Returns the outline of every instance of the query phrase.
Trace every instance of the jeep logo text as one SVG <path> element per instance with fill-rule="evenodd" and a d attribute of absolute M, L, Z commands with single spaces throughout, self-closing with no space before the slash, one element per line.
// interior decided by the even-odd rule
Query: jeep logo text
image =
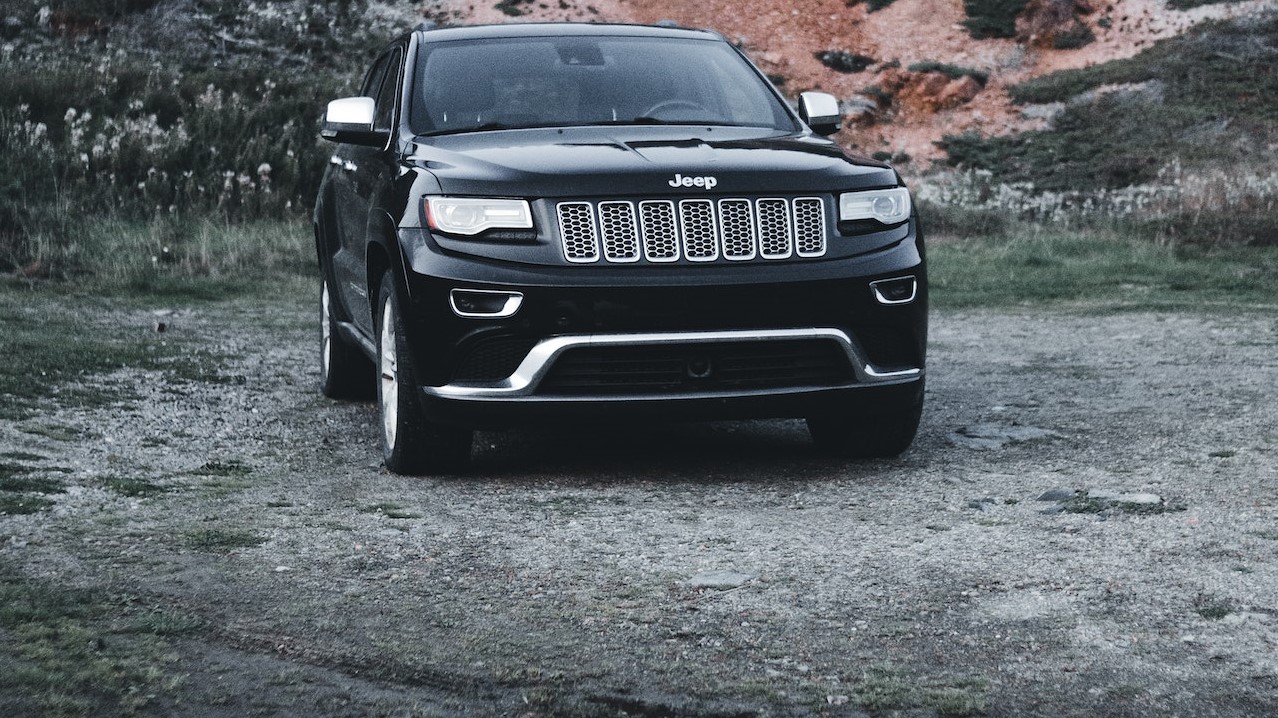
<path fill-rule="evenodd" d="M 698 177 L 684 176 L 678 173 L 667 183 L 672 187 L 676 188 L 681 187 L 697 187 L 709 190 L 714 188 L 718 182 L 717 178 L 712 176 L 704 176 Z"/>

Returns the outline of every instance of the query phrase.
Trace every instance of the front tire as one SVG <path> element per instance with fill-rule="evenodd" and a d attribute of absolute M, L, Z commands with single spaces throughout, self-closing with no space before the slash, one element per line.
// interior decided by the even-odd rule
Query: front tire
<path fill-rule="evenodd" d="M 811 436 L 818 448 L 827 453 L 845 458 L 864 459 L 896 457 L 909 448 L 915 438 L 923 409 L 922 393 L 920 389 L 918 401 L 905 407 L 894 407 L 879 411 L 860 410 L 853 414 L 839 413 L 825 413 L 807 417 L 807 425 Z"/>
<path fill-rule="evenodd" d="M 418 389 L 416 374 L 407 345 L 404 319 L 401 312 L 391 273 L 383 275 L 379 297 L 377 394 L 381 420 L 384 464 L 392 473 L 414 475 L 460 472 L 469 464 L 472 441 L 471 430 L 436 424 L 426 419 L 416 393 Z"/>
<path fill-rule="evenodd" d="M 321 284 L 321 307 L 320 386 L 322 394 L 330 398 L 346 400 L 367 400 L 374 396 L 374 374 L 373 367 L 366 356 L 355 346 L 348 342 L 339 331 L 339 323 L 335 317 L 333 299 L 328 282 L 325 278 Z"/>

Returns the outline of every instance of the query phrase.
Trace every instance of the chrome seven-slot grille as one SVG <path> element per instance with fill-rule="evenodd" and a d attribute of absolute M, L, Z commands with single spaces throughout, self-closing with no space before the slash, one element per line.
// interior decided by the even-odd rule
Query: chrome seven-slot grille
<path fill-rule="evenodd" d="M 745 199 L 745 198 L 624 201 L 566 201 L 556 206 L 564 258 L 573 263 L 594 263 L 602 259 L 610 263 L 669 263 L 685 259 L 692 262 L 735 261 L 820 257 L 826 253 L 826 222 L 824 201 L 818 197 Z"/>

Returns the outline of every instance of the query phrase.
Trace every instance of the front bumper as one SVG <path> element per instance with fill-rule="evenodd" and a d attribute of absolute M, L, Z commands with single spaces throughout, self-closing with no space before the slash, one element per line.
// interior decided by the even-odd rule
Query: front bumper
<path fill-rule="evenodd" d="M 478 427 L 511 425 L 550 418 L 574 419 L 664 417 L 687 419 L 804 416 L 851 406 L 921 401 L 927 330 L 927 282 L 921 243 L 912 232 L 907 240 L 867 256 L 770 265 L 678 268 L 521 266 L 452 255 L 402 236 L 407 262 L 407 298 L 411 305 L 410 349 L 422 383 L 420 393 L 427 416 L 434 421 Z M 456 290 L 518 294 L 519 302 L 497 303 L 503 310 L 487 317 L 457 311 Z M 915 289 L 903 299 L 884 297 L 881 281 L 912 276 Z M 611 381 L 598 366 L 622 366 L 627 373 L 625 381 Z M 566 363 L 577 373 L 568 380 L 559 375 Z"/>

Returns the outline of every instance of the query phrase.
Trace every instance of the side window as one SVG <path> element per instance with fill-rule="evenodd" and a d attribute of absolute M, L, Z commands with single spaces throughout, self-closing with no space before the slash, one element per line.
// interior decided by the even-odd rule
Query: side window
<path fill-rule="evenodd" d="M 366 76 L 359 96 L 375 98 L 382 83 L 388 61 L 388 57 L 384 56 L 377 60 Z"/>
<path fill-rule="evenodd" d="M 381 130 L 390 130 L 394 122 L 394 115 L 396 103 L 398 99 L 399 78 L 401 73 L 402 55 L 398 50 L 388 56 L 387 71 L 381 84 L 380 90 L 376 97 L 374 129 Z"/>

